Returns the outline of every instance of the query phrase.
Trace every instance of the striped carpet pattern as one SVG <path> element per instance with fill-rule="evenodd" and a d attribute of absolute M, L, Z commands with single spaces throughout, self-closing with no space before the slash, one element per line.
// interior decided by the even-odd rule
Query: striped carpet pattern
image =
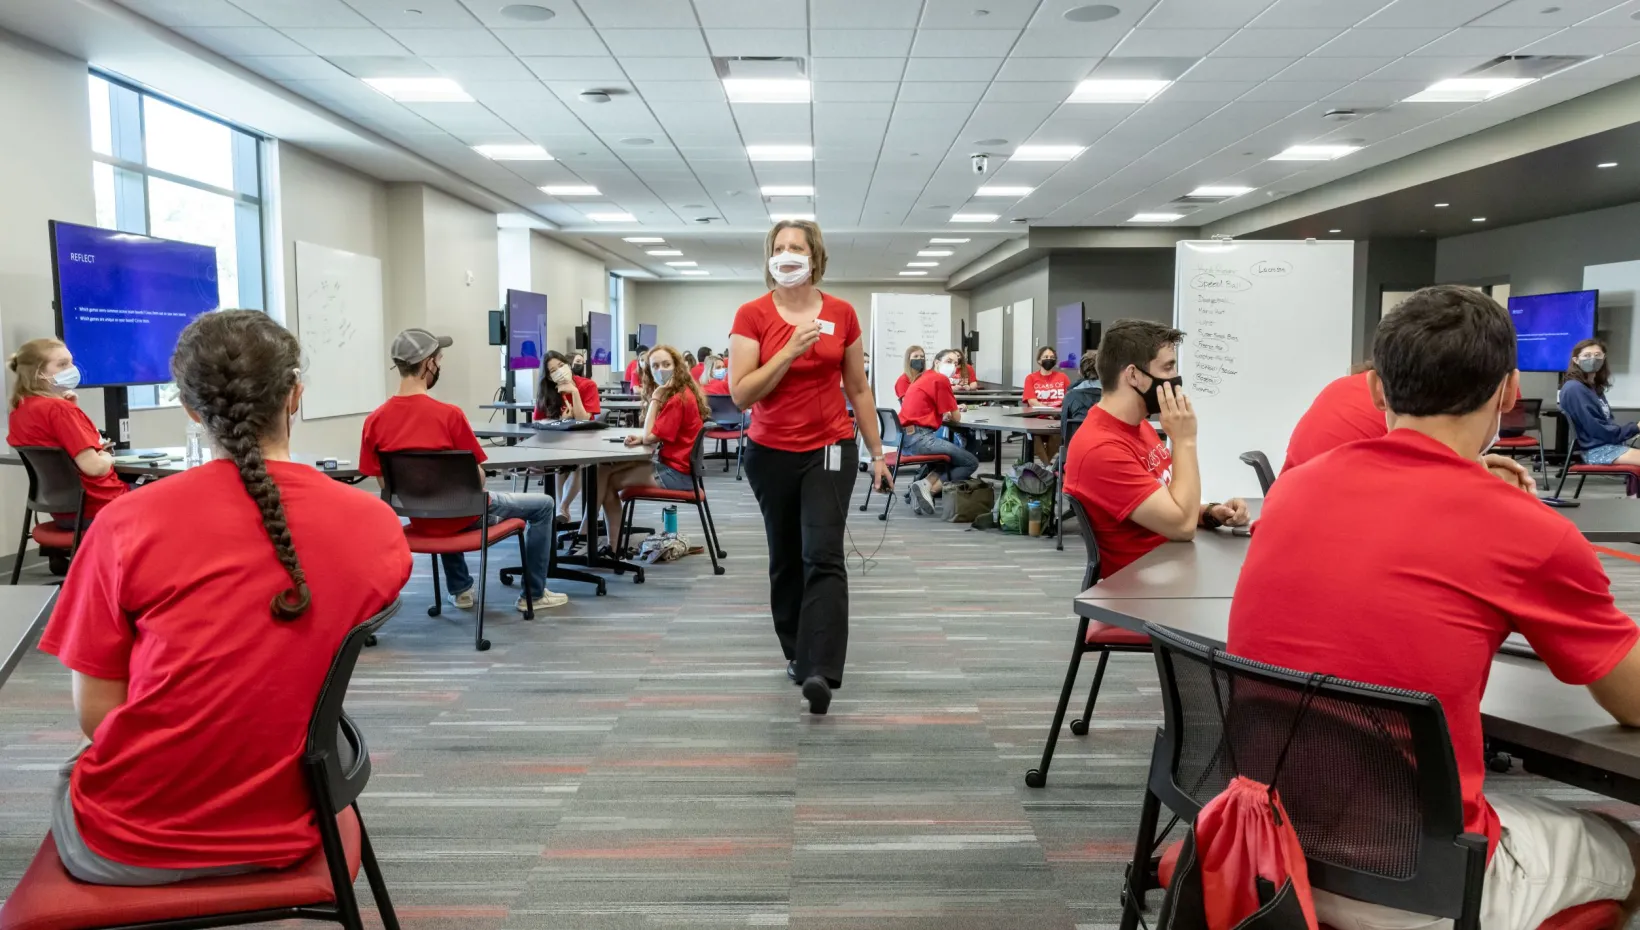
<path fill-rule="evenodd" d="M 565 582 L 571 602 L 529 623 L 511 609 L 516 593 L 491 576 L 487 654 L 472 650 L 471 614 L 451 608 L 430 619 L 429 560 L 420 558 L 402 610 L 362 659 L 347 702 L 370 742 L 375 772 L 361 804 L 405 928 L 469 930 L 799 927 L 821 929 L 1114 928 L 1152 734 L 1160 718 L 1154 669 L 1147 656 L 1113 657 L 1088 737 L 1063 736 L 1046 789 L 1026 789 L 1022 774 L 1037 761 L 1077 625 L 1069 608 L 1084 569 L 1079 539 L 1056 553 L 1052 540 L 1012 537 L 914 516 L 898 502 L 889 523 L 852 510 L 850 662 L 829 717 L 809 717 L 788 680 L 767 614 L 766 544 L 750 488 L 710 466 L 709 491 L 727 555 L 727 574 L 714 578 L 704 554 L 651 568 L 643 585 L 611 575 L 607 598 Z M 66 672 L 50 657 L 34 653 L 0 691 L 0 896 L 13 887 L 47 829 L 47 796 L 57 766 L 78 744 Z M 1632 818 L 1634 810 L 1516 775 L 1493 778 L 1497 790 L 1535 790 Z M 1640 564 L 1607 557 L 1623 604 L 1640 607 Z M 699 539 L 697 518 L 685 507 L 679 526 Z M 639 522 L 659 524 L 654 505 L 643 505 Z M 1078 702 L 1092 676 L 1085 664 Z"/>

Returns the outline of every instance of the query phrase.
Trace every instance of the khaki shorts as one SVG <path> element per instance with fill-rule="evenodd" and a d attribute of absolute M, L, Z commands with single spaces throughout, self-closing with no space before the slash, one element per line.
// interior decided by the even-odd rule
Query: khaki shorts
<path fill-rule="evenodd" d="M 1624 900 L 1629 896 L 1635 880 L 1634 862 L 1624 841 L 1609 823 L 1594 815 L 1535 798 L 1505 796 L 1488 799 L 1498 815 L 1503 832 L 1485 873 L 1480 925 L 1485 930 L 1534 930 L 1549 918 L 1566 909 L 1601 900 Z M 1353 900 L 1316 890 L 1314 896 L 1317 920 L 1338 930 L 1449 930 L 1454 922 Z"/>

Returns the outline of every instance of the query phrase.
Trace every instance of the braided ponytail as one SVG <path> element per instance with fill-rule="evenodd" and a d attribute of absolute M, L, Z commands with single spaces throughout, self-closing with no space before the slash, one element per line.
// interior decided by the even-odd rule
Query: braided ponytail
<path fill-rule="evenodd" d="M 237 467 L 244 486 L 260 510 L 262 522 L 279 561 L 289 575 L 291 586 L 273 596 L 270 608 L 275 619 L 289 621 L 300 617 L 311 604 L 311 593 L 295 552 L 278 487 L 267 471 L 260 444 L 285 414 L 285 403 L 296 383 L 301 351 L 296 338 L 260 311 L 225 310 L 200 316 L 183 331 L 172 361 L 172 371 L 185 407 L 198 414 L 207 429 Z"/>

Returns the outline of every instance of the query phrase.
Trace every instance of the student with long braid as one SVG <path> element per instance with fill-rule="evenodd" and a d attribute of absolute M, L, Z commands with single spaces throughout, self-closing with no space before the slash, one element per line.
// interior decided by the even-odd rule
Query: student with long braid
<path fill-rule="evenodd" d="M 112 501 L 89 526 L 40 644 L 73 671 L 73 696 L 80 727 L 90 744 L 63 768 L 53 802 L 52 833 L 60 859 L 74 878 L 99 885 L 149 885 L 298 864 L 319 848 L 311 798 L 301 765 L 309 719 L 334 655 L 347 631 L 391 604 L 410 575 L 411 558 L 396 516 L 384 502 L 290 459 L 289 430 L 302 396 L 298 341 L 260 311 L 228 310 L 201 316 L 182 333 L 171 365 L 185 410 L 215 438 L 213 460 Z"/>

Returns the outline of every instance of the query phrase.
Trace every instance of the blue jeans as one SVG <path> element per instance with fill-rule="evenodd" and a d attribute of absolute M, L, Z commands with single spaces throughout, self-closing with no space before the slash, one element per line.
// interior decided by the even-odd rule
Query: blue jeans
<path fill-rule="evenodd" d="M 913 432 L 902 435 L 899 448 L 904 454 L 929 455 L 943 454 L 950 458 L 950 465 L 942 470 L 932 466 L 941 472 L 941 481 L 961 481 L 973 476 L 981 463 L 975 455 L 954 442 L 939 437 L 937 433 L 919 427 Z"/>
<path fill-rule="evenodd" d="M 544 590 L 551 549 L 554 544 L 554 527 L 555 505 L 552 496 L 544 494 L 520 494 L 501 492 L 490 492 L 489 499 L 488 523 L 492 525 L 505 519 L 520 518 L 526 520 L 525 545 L 526 555 L 523 567 L 525 594 L 532 599 L 539 598 Z M 474 583 L 463 553 L 440 553 L 440 557 L 450 595 L 458 595 L 472 588 Z"/>

